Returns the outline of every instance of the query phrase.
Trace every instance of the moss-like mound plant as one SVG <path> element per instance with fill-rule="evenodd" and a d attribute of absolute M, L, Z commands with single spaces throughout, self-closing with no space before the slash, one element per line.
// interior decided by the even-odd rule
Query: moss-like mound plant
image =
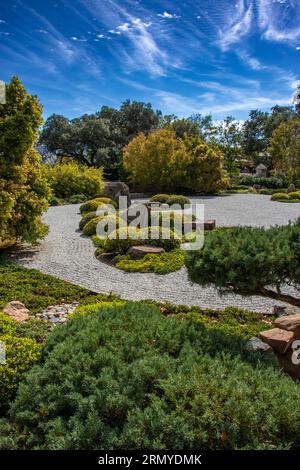
<path fill-rule="evenodd" d="M 152 202 L 166 203 L 170 196 L 169 194 L 158 194 L 153 196 L 152 196 L 149 201 Z"/>
<path fill-rule="evenodd" d="M 145 255 L 142 259 L 135 260 L 131 259 L 129 255 L 120 255 L 115 257 L 114 261 L 117 268 L 128 272 L 143 272 L 147 273 L 152 272 L 158 274 L 165 274 L 177 271 L 183 267 L 184 263 L 184 250 L 176 249 L 169 252 L 166 252 L 159 255 L 155 254 L 149 254 Z"/>
<path fill-rule="evenodd" d="M 100 197 L 102 198 L 97 198 L 90 200 L 86 202 L 80 206 L 80 210 L 82 214 L 92 212 L 96 212 L 99 207 L 104 206 L 112 206 L 117 209 L 117 205 L 116 202 L 109 198 L 105 197 Z"/>
<path fill-rule="evenodd" d="M 300 202 L 300 192 L 294 192 L 292 193 L 274 193 L 271 198 L 272 201 L 283 202 Z"/>
<path fill-rule="evenodd" d="M 86 224 L 96 217 L 98 216 L 94 210 L 93 212 L 85 213 L 80 221 L 79 226 L 80 230 L 83 230 Z"/>

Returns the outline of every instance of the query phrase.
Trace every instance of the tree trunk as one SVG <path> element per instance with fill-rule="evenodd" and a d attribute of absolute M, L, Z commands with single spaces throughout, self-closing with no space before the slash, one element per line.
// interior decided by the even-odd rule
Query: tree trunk
<path fill-rule="evenodd" d="M 290 295 L 276 292 L 270 289 L 268 289 L 260 285 L 259 290 L 260 295 L 261 295 L 275 299 L 285 302 L 286 302 L 297 307 L 300 307 L 300 298 L 297 298 Z"/>

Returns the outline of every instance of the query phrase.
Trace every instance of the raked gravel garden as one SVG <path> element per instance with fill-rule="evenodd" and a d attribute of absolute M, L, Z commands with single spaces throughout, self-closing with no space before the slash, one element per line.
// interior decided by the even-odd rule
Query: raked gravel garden
<path fill-rule="evenodd" d="M 45 221 L 50 227 L 49 235 L 41 244 L 34 247 L 23 245 L 16 248 L 11 255 L 12 259 L 25 267 L 37 269 L 44 273 L 52 275 L 98 293 L 114 293 L 125 299 L 132 300 L 152 299 L 169 302 L 176 304 L 195 305 L 205 308 L 223 309 L 228 306 L 234 306 L 261 312 L 271 312 L 274 305 L 281 305 L 280 301 L 256 296 L 244 296 L 232 294 L 221 295 L 214 287 L 202 287 L 189 281 L 184 267 L 179 271 L 161 276 L 153 273 L 129 273 L 121 271 L 112 266 L 99 262 L 95 257 L 95 249 L 90 239 L 82 234 L 78 227 L 81 216 L 79 210 L 80 205 L 75 204 L 55 207 L 51 207 L 44 217 Z M 229 194 L 222 196 L 191 197 L 192 203 L 203 203 L 205 208 L 205 219 L 215 219 L 217 226 L 249 226 L 268 227 L 276 225 L 285 225 L 290 221 L 294 221 L 300 214 L 299 204 L 283 204 L 279 202 L 271 201 L 269 196 L 252 194 Z"/>

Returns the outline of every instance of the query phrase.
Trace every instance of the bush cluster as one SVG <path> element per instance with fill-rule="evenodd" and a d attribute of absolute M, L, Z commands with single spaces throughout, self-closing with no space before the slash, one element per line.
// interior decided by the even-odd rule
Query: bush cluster
<path fill-rule="evenodd" d="M 198 136 L 179 138 L 173 130 L 167 129 L 158 129 L 147 135 L 141 133 L 131 140 L 124 149 L 123 156 L 124 167 L 132 184 L 138 189 L 144 191 L 178 191 L 182 189 L 186 191 L 196 191 L 208 193 L 217 191 L 227 186 L 227 181 L 224 175 L 223 164 L 223 155 L 220 150 L 205 142 Z"/>
<path fill-rule="evenodd" d="M 271 200 L 275 201 L 284 202 L 300 202 L 300 191 L 296 192 L 288 193 L 274 193 L 271 198 Z"/>
<path fill-rule="evenodd" d="M 54 197 L 64 199 L 73 197 L 76 195 L 78 201 L 78 195 L 82 195 L 92 197 L 103 192 L 104 186 L 103 173 L 103 169 L 89 167 L 84 165 L 78 165 L 74 162 L 69 162 L 67 163 L 60 163 L 53 166 L 48 164 L 44 166 L 44 170 L 52 190 Z"/>
<path fill-rule="evenodd" d="M 10 422 L 0 430 L 0 449 L 93 449 L 97 450 L 114 449 L 265 449 L 300 448 L 299 417 L 300 413 L 299 386 L 257 354 L 247 352 L 242 340 L 189 322 L 162 316 L 158 308 L 141 303 L 128 303 L 114 308 L 96 308 L 87 315 L 82 312 L 65 325 L 55 330 L 45 347 L 45 360 L 42 366 L 37 366 L 28 373 L 25 383 L 21 384 L 17 397 L 10 410 Z"/>
<path fill-rule="evenodd" d="M 239 185 L 246 186 L 252 186 L 255 184 L 262 186 L 269 189 L 277 189 L 282 188 L 285 186 L 285 182 L 280 178 L 272 177 L 261 177 L 249 176 L 245 176 L 239 179 Z"/>

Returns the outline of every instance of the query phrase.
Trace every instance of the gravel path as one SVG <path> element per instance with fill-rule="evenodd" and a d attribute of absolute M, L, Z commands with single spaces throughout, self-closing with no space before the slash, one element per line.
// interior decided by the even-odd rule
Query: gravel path
<path fill-rule="evenodd" d="M 50 274 L 96 292 L 114 292 L 123 298 L 132 300 L 149 299 L 167 301 L 178 304 L 194 305 L 220 309 L 232 305 L 262 312 L 271 312 L 273 304 L 280 305 L 280 302 L 271 300 L 256 296 L 246 297 L 231 294 L 220 296 L 214 287 L 205 288 L 189 282 L 185 269 L 177 272 L 162 276 L 154 274 L 134 273 L 126 273 L 109 266 L 98 261 L 94 256 L 94 247 L 90 239 L 82 235 L 78 228 L 80 217 L 78 204 L 50 208 L 44 217 L 46 222 L 50 227 L 50 232 L 47 238 L 36 248 L 21 246 L 12 255 L 13 259 L 25 267 L 35 268 L 45 273 Z M 294 204 L 270 202 L 270 196 L 244 194 L 242 195 L 229 195 L 222 197 L 215 197 L 193 198 L 194 202 L 203 202 L 205 206 L 205 218 L 215 218 L 219 226 L 246 225 L 258 226 L 283 225 L 300 216 L 300 205 Z"/>

